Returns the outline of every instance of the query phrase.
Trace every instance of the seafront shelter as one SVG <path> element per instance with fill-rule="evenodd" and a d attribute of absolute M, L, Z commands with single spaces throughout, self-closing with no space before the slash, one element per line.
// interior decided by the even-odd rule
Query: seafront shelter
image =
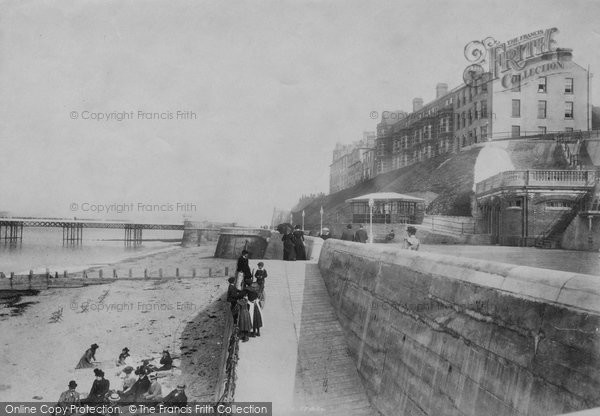
<path fill-rule="evenodd" d="M 577 215 L 586 212 L 596 193 L 597 176 L 595 170 L 521 170 L 501 172 L 476 184 L 476 197 L 478 209 L 478 220 L 483 231 L 491 235 L 493 243 L 502 245 L 529 246 L 535 245 L 550 248 L 558 248 L 565 232 Z"/>
<path fill-rule="evenodd" d="M 368 194 L 346 200 L 346 203 L 349 203 L 352 217 L 351 223 L 369 223 L 370 219 L 370 210 L 369 201 L 373 200 L 373 207 L 372 222 L 380 224 L 402 223 L 419 224 L 423 222 L 425 207 L 425 200 L 417 197 L 391 192 L 381 192 Z"/>

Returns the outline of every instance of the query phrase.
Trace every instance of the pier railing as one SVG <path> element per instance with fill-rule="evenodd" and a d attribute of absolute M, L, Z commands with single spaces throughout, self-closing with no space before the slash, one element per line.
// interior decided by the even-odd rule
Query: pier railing
<path fill-rule="evenodd" d="M 516 170 L 502 172 L 484 180 L 476 184 L 476 194 L 480 195 L 497 189 L 504 188 L 544 187 L 553 188 L 567 188 L 571 189 L 575 188 L 586 189 L 594 187 L 596 180 L 596 172 L 592 170 Z"/>

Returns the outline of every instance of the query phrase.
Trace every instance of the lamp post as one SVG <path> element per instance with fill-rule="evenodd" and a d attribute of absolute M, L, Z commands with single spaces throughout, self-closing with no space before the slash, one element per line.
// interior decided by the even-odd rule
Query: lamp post
<path fill-rule="evenodd" d="M 304 222 L 305 216 L 305 212 L 303 209 L 302 214 L 302 230 L 304 230 Z"/>
<path fill-rule="evenodd" d="M 373 242 L 373 236 L 372 219 L 373 213 L 374 201 L 371 197 L 371 199 L 369 199 L 368 203 L 370 210 L 370 226 L 369 239 L 369 243 L 372 244 Z"/>
<path fill-rule="evenodd" d="M 389 203 L 385 203 L 383 209 L 384 207 L 384 224 L 387 224 L 387 215 L 389 212 Z"/>
<path fill-rule="evenodd" d="M 320 212 L 320 235 L 322 235 L 323 229 L 323 215 L 324 211 L 322 206 L 321 205 Z"/>

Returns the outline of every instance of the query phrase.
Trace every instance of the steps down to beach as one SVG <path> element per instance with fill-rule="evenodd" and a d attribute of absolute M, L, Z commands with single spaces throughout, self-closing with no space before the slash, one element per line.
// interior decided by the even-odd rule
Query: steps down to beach
<path fill-rule="evenodd" d="M 265 260 L 265 267 L 270 275 L 266 281 L 266 303 L 263 313 L 264 326 L 261 331 L 261 337 L 251 338 L 249 342 L 240 344 L 235 395 L 235 402 L 273 402 L 273 415 L 374 415 L 379 414 L 370 405 L 354 363 L 348 353 L 343 331 L 337 319 L 317 264 L 312 262 L 286 262 L 275 260 Z"/>

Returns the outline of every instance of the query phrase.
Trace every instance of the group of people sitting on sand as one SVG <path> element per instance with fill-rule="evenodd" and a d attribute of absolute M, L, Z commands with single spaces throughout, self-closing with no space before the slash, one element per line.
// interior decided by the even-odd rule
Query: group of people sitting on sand
<path fill-rule="evenodd" d="M 236 278 L 232 277 L 228 279 L 229 285 L 227 295 L 227 300 L 231 305 L 231 309 L 234 321 L 237 325 L 240 338 L 243 342 L 247 342 L 250 337 L 260 337 L 260 329 L 263 325 L 262 310 L 265 300 L 265 280 L 268 275 L 263 262 L 259 262 L 255 271 L 251 271 L 248 260 L 249 252 L 244 249 L 237 263 L 236 275 L 240 277 L 241 283 L 241 289 L 236 286 Z"/>
<path fill-rule="evenodd" d="M 122 385 L 120 389 L 111 389 L 109 380 L 105 378 L 105 372 L 97 366 L 95 355 L 99 345 L 94 343 L 85 352 L 75 368 L 80 369 L 93 368 L 94 380 L 88 396 L 84 397 L 76 390 L 77 384 L 75 380 L 71 380 L 68 384 L 68 389 L 61 394 L 57 405 L 66 409 L 72 405 L 99 405 L 108 404 L 116 406 L 131 404 L 143 404 L 150 407 L 160 405 L 179 407 L 187 405 L 187 398 L 184 384 L 180 384 L 166 396 L 162 397 L 162 387 L 159 382 L 160 372 L 171 370 L 174 366 L 172 357 L 167 349 L 163 351 L 159 362 L 160 366 L 149 364 L 154 358 L 142 360 L 140 365 L 135 368 L 127 364 L 127 359 L 130 355 L 127 347 L 123 348 L 116 362 L 116 367 L 126 366 L 115 374 L 122 379 Z"/>

